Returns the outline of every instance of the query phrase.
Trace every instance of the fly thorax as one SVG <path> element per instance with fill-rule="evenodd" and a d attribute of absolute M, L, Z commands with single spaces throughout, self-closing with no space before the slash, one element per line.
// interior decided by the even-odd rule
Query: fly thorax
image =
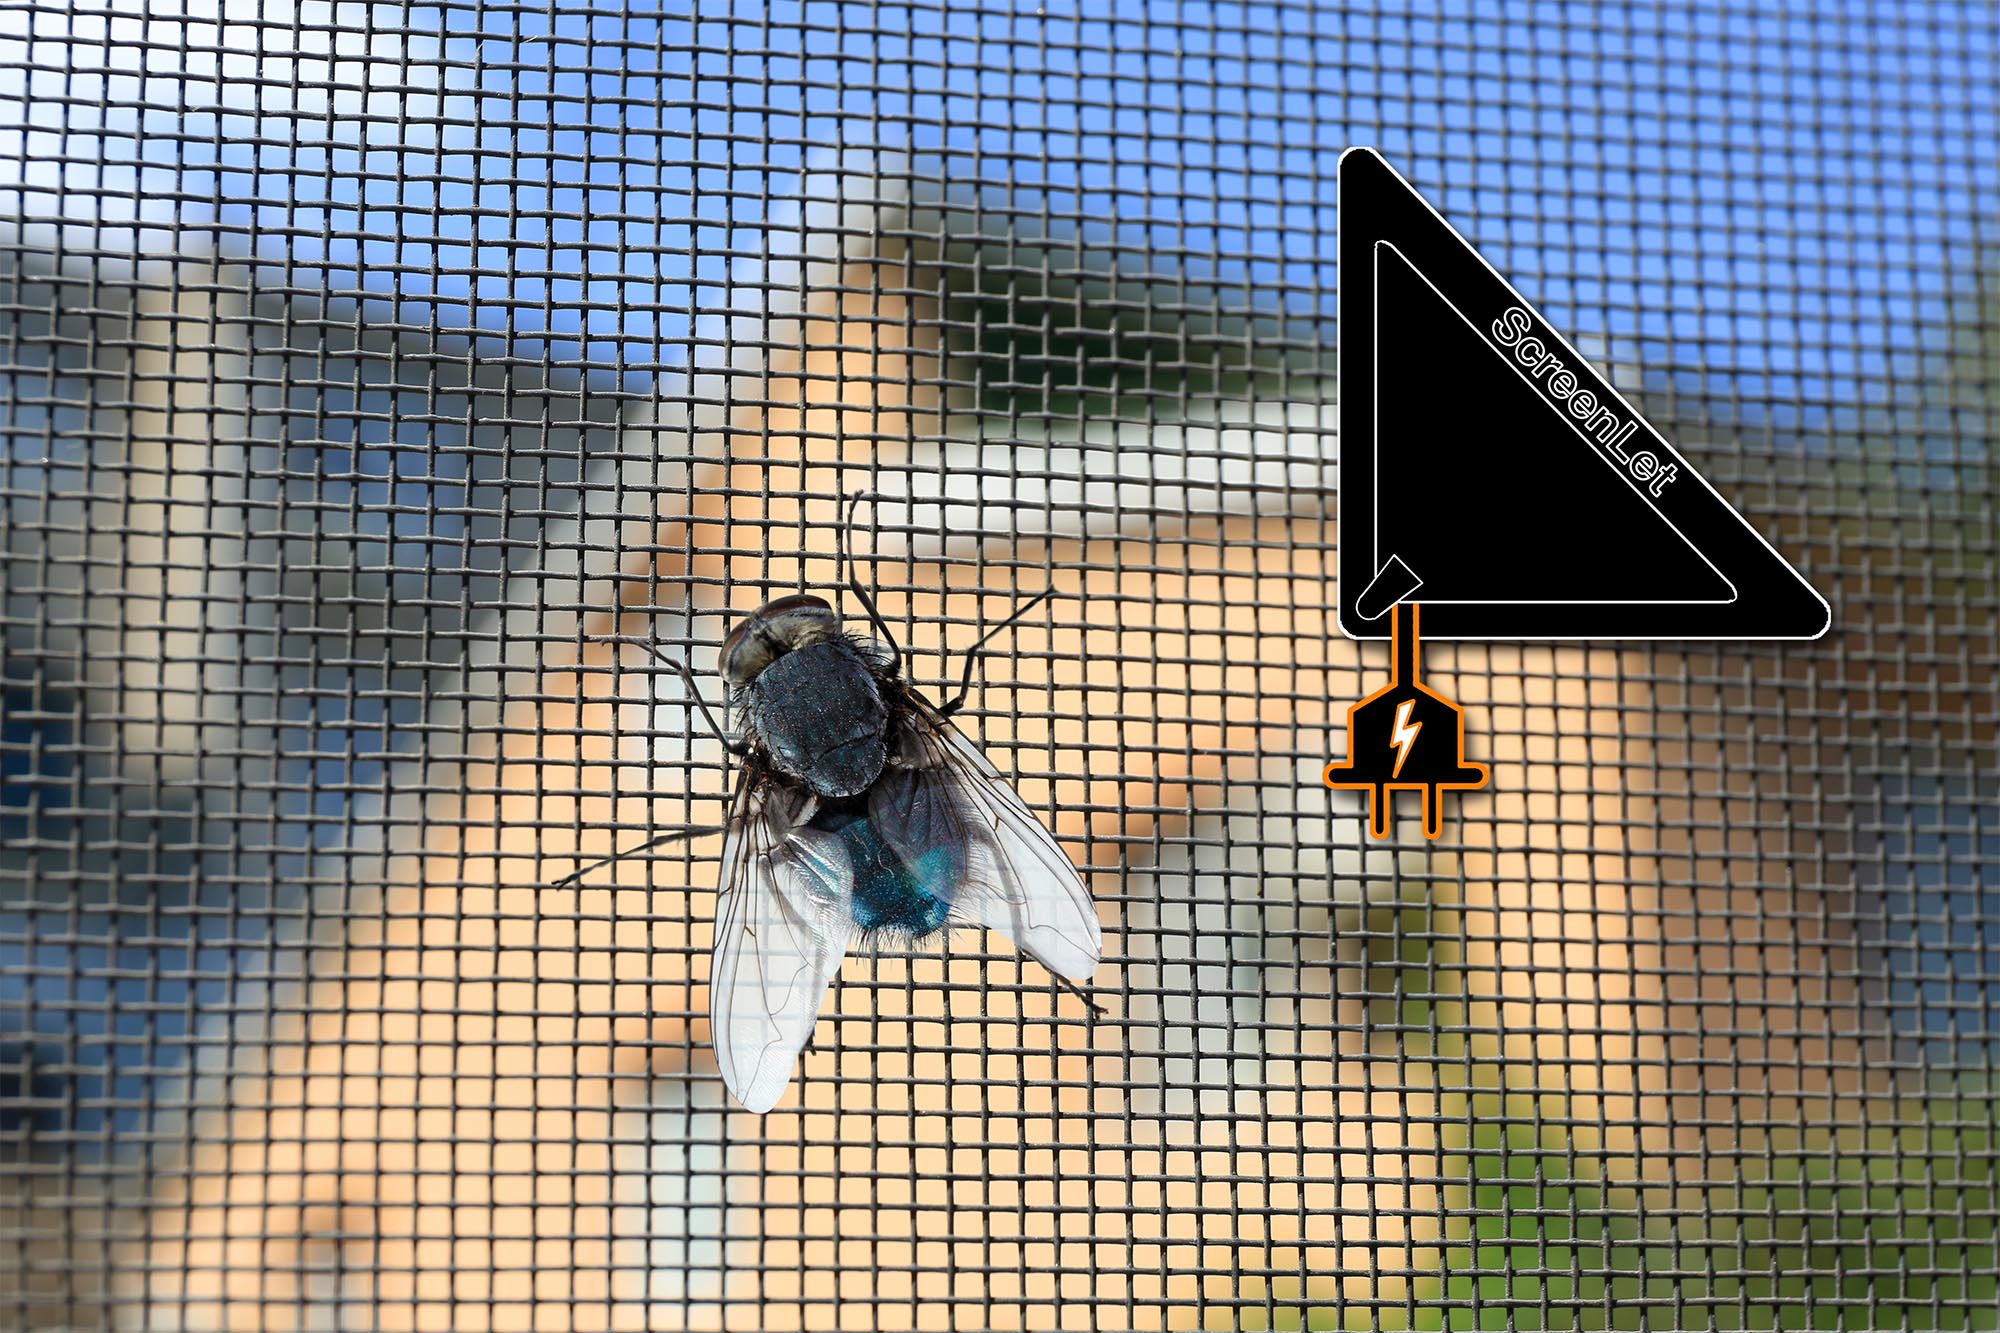
<path fill-rule="evenodd" d="M 774 766 L 805 782 L 821 796 L 837 798 L 859 794 L 873 784 L 886 762 L 887 709 L 869 666 L 845 639 L 829 639 L 789 650 L 771 661 L 754 679 L 748 689 L 750 717 Z"/>

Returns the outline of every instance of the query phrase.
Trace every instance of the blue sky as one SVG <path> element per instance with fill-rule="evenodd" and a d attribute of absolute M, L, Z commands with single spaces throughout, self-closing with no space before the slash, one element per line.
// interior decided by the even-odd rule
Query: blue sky
<path fill-rule="evenodd" d="M 1985 4 L 1826 4 L 1797 19 L 1776 5 L 1706 8 L 1495 2 L 1420 6 L 1399 17 L 1268 5 L 1174 5 L 1001 7 L 807 4 L 617 11 L 567 0 L 538 15 L 460 6 L 190 0 L 136 28 L 118 13 L 139 0 L 80 0 L 60 11 L 0 14 L 0 126 L 0 190 L 0 214 L 60 212 L 74 221 L 220 223 L 232 244 L 284 265 L 288 284 L 398 298 L 403 320 L 514 331 L 525 349 L 668 369 L 686 364 L 696 316 L 746 298 L 729 290 L 816 159 L 867 148 L 905 154 L 918 172 L 1174 267 L 1188 266 L 1300 314 L 1332 316 L 1335 159 L 1349 143 L 1375 143 L 1562 326 L 1582 337 L 1607 334 L 1638 362 L 1753 376 L 1767 395 L 1868 402 L 1940 339 L 1951 301 L 1966 298 L 1982 220 L 2000 193 L 1999 21 Z"/>

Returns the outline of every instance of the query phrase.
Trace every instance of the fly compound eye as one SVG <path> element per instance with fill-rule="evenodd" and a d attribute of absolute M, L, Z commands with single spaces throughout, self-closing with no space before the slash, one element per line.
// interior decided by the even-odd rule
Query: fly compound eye
<path fill-rule="evenodd" d="M 720 651 L 720 671 L 730 689 L 743 689 L 771 662 L 813 636 L 822 636 L 838 629 L 838 618 L 827 601 L 807 593 L 773 600 L 742 621 L 725 640 Z"/>

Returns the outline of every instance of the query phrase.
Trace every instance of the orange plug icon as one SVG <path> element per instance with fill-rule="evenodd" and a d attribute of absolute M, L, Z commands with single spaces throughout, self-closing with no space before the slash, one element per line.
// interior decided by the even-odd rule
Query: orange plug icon
<path fill-rule="evenodd" d="M 1391 684 L 1349 707 L 1349 757 L 1346 763 L 1329 764 L 1323 777 L 1329 788 L 1370 792 L 1370 833 L 1378 839 L 1389 836 L 1390 795 L 1397 790 L 1418 790 L 1424 794 L 1424 831 L 1427 838 L 1437 838 L 1442 832 L 1441 790 L 1477 790 L 1489 780 L 1486 766 L 1464 761 L 1465 721 L 1461 707 L 1419 684 L 1419 608 L 1414 602 L 1396 604 L 1392 631 L 1395 671 Z"/>

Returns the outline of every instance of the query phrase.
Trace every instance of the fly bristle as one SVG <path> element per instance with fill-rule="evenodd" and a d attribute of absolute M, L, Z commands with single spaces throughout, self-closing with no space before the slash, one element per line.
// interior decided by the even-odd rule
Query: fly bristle
<path fill-rule="evenodd" d="M 914 934 L 893 926 L 876 928 L 858 932 L 852 950 L 876 958 L 888 957 L 909 958 L 929 956 L 945 957 L 948 953 L 947 945 L 952 934 L 962 923 L 949 920 L 944 926 L 921 934 Z"/>
<path fill-rule="evenodd" d="M 880 641 L 866 634 L 844 631 L 841 638 L 879 675 L 886 675 L 896 659 L 895 654 Z"/>

